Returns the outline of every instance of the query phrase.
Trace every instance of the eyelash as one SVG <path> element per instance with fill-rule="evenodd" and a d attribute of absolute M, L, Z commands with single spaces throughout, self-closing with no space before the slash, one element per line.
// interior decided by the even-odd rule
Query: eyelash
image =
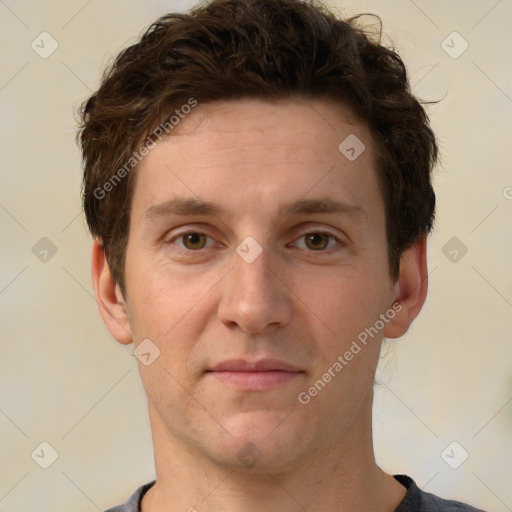
<path fill-rule="evenodd" d="M 297 240 L 303 239 L 307 235 L 315 234 L 326 235 L 329 237 L 330 241 L 335 239 L 340 249 L 344 245 L 342 241 L 331 233 L 323 231 L 316 231 L 308 231 L 303 233 Z M 188 231 L 179 233 L 165 243 L 170 245 L 188 235 L 204 235 L 213 240 L 213 238 L 205 233 L 198 231 Z M 328 253 L 337 247 L 328 247 L 324 249 L 320 249 L 316 250 L 307 248 L 302 250 L 307 250 L 311 252 L 315 252 L 322 253 L 320 252 Z M 205 247 L 195 250 L 184 247 L 177 245 L 180 249 L 186 252 L 199 252 L 205 249 L 207 249 L 210 247 Z M 326 245 L 329 246 L 329 241 Z"/>

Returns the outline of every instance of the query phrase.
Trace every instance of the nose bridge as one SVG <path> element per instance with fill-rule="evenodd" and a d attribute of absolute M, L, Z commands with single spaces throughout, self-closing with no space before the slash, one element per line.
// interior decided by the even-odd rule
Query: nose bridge
<path fill-rule="evenodd" d="M 283 324 L 289 320 L 290 308 L 286 294 L 286 289 L 276 276 L 272 264 L 274 259 L 268 249 L 266 243 L 261 244 L 252 237 L 246 237 L 236 249 L 236 254 L 233 255 L 233 267 L 227 278 L 219 307 L 219 317 L 226 324 L 236 324 L 243 330 L 249 332 L 261 332 L 270 324 Z"/>
<path fill-rule="evenodd" d="M 236 256 L 234 259 L 234 276 L 239 281 L 240 285 L 245 284 L 239 288 L 252 290 L 256 293 L 260 288 L 263 292 L 269 285 L 269 280 L 272 275 L 270 266 L 271 262 L 271 257 L 267 245 L 258 243 L 253 237 L 246 237 L 239 245 L 236 249 Z"/>

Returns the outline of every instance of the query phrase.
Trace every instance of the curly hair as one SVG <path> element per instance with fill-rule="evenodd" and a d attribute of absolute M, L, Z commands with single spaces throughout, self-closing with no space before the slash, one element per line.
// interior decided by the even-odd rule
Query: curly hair
<path fill-rule="evenodd" d="M 312 0 L 214 0 L 206 4 L 196 6 L 188 14 L 173 13 L 162 16 L 147 29 L 138 42 L 123 50 L 104 74 L 100 87 L 80 108 L 80 128 L 77 137 L 81 146 L 84 165 L 82 196 L 84 210 L 91 233 L 103 246 L 113 276 L 125 294 L 124 263 L 129 231 L 130 208 L 136 174 L 126 169 L 126 162 L 132 161 L 147 136 L 152 140 L 157 128 L 182 105 L 243 98 L 277 99 L 297 96 L 307 99 L 331 99 L 347 105 L 370 128 L 377 157 L 377 176 L 384 197 L 390 278 L 396 280 L 399 273 L 401 253 L 434 228 L 435 198 L 431 175 L 438 158 L 437 143 L 422 102 L 412 94 L 405 65 L 397 53 L 381 44 L 381 37 L 360 26 L 361 15 L 341 20 L 324 5 Z"/>

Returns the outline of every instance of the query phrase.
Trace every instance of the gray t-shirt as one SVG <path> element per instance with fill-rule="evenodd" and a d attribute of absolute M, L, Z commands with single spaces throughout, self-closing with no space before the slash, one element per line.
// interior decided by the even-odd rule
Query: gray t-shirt
<path fill-rule="evenodd" d="M 394 512 L 485 512 L 480 509 L 475 508 L 466 504 L 456 501 L 442 499 L 432 494 L 424 492 L 418 488 L 414 481 L 409 477 L 405 475 L 393 475 L 396 480 L 406 487 L 407 491 L 402 501 Z M 142 486 L 134 492 L 125 504 L 110 509 L 104 512 L 140 512 L 142 498 L 147 491 L 154 485 L 155 480 Z"/>

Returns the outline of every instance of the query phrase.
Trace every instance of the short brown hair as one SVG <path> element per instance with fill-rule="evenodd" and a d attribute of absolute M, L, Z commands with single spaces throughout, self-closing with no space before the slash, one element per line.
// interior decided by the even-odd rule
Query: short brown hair
<path fill-rule="evenodd" d="M 216 0 L 196 7 L 187 14 L 175 13 L 161 17 L 149 27 L 138 42 L 122 51 L 104 75 L 100 88 L 82 106 L 79 136 L 84 160 L 83 205 L 90 232 L 102 243 L 114 278 L 125 294 L 124 266 L 135 172 L 127 173 L 126 165 L 147 138 L 153 140 L 154 129 L 163 123 L 181 106 L 193 99 L 199 103 L 248 97 L 274 99 L 298 96 L 308 99 L 332 99 L 348 105 L 369 128 L 372 134 L 378 161 L 377 172 L 385 203 L 390 277 L 394 280 L 398 277 L 401 253 L 433 228 L 435 213 L 435 196 L 431 181 L 431 172 L 438 158 L 438 145 L 421 102 L 412 95 L 405 66 L 394 50 L 381 46 L 381 40 L 358 26 L 361 15 L 342 20 L 314 0 Z"/>

